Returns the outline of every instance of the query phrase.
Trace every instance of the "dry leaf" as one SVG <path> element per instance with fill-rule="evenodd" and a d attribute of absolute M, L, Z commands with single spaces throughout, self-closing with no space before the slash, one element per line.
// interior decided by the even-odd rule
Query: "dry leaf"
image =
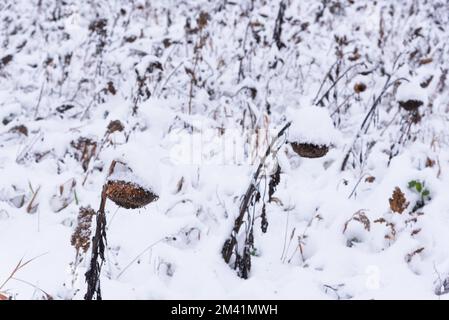
<path fill-rule="evenodd" d="M 210 18 L 209 14 L 206 12 L 200 12 L 199 16 L 197 20 L 198 27 L 201 29 L 205 28 L 207 25 L 208 21 Z"/>
<path fill-rule="evenodd" d="M 392 195 L 392 198 L 389 199 L 390 207 L 392 211 L 397 213 L 402 214 L 409 204 L 406 199 L 404 194 L 399 187 L 396 187 Z"/>
<path fill-rule="evenodd" d="M 74 155 L 76 160 L 80 162 L 85 172 L 86 171 L 87 171 L 89 164 L 91 160 L 95 155 L 97 148 L 97 142 L 94 141 L 88 138 L 80 137 L 77 141 L 73 141 L 72 140 L 71 145 L 76 151 Z"/>
<path fill-rule="evenodd" d="M 374 220 L 374 223 L 386 223 L 386 220 L 384 218 L 381 218 Z"/>
<path fill-rule="evenodd" d="M 89 207 L 80 207 L 77 221 L 77 225 L 72 235 L 71 240 L 71 244 L 77 251 L 81 251 L 86 253 L 90 246 L 91 231 L 91 227 L 92 219 L 95 215 L 96 211 Z"/>
<path fill-rule="evenodd" d="M 420 65 L 424 65 L 429 64 L 433 62 L 433 59 L 431 58 L 424 58 L 420 60 L 419 63 Z"/>
<path fill-rule="evenodd" d="M 184 177 L 180 177 L 182 178 L 178 181 L 175 193 L 179 193 L 182 189 L 184 185 Z"/>
<path fill-rule="evenodd" d="M 408 264 L 412 260 L 414 256 L 420 253 L 424 250 L 424 247 L 421 247 L 406 255 L 405 259 Z"/>
<path fill-rule="evenodd" d="M 76 180 L 73 178 L 67 181 L 59 186 L 58 192 L 51 197 L 50 202 L 50 206 L 53 212 L 59 212 L 64 209 L 72 203 L 75 199 L 75 192 Z"/>
<path fill-rule="evenodd" d="M 283 202 L 278 198 L 276 197 L 272 197 L 271 200 L 271 202 L 273 202 L 280 206 L 283 206 Z"/>
<path fill-rule="evenodd" d="M 433 160 L 429 158 L 427 158 L 426 161 L 425 166 L 428 167 L 433 167 L 435 164 L 435 160 Z"/>
<path fill-rule="evenodd" d="M 124 126 L 121 122 L 120 120 L 114 120 L 110 122 L 107 127 L 107 133 L 111 134 L 112 133 L 116 132 L 120 132 L 124 130 Z"/>
<path fill-rule="evenodd" d="M 367 88 L 367 86 L 363 83 L 359 82 L 361 83 L 357 83 L 354 85 L 354 89 L 355 93 L 359 93 L 357 94 L 364 92 Z"/>
<path fill-rule="evenodd" d="M 344 226 L 343 232 L 344 234 L 347 229 L 349 222 L 353 221 L 353 220 L 361 223 L 362 224 L 363 224 L 365 230 L 370 231 L 370 221 L 363 210 L 360 210 L 355 213 L 354 213 L 352 217 L 347 221 L 346 222 Z"/>
<path fill-rule="evenodd" d="M 365 180 L 365 182 L 369 183 L 373 183 L 374 182 L 376 178 L 373 176 L 368 176 Z"/>

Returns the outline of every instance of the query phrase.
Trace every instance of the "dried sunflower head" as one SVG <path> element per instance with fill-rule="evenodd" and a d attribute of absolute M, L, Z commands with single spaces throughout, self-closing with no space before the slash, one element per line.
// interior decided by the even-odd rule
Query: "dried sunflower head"
<path fill-rule="evenodd" d="M 109 180 L 106 185 L 106 194 L 107 198 L 111 200 L 119 206 L 127 209 L 131 209 L 140 208 L 158 199 L 158 196 L 149 190 L 133 182 L 121 180 Z"/>
<path fill-rule="evenodd" d="M 140 208 L 158 199 L 158 195 L 149 188 L 134 175 L 131 169 L 125 163 L 117 161 L 113 161 L 109 170 L 109 175 L 108 180 L 105 185 L 105 196 L 119 206 L 129 209 L 133 209 Z"/>
<path fill-rule="evenodd" d="M 424 102 L 419 100 L 408 100 L 404 101 L 399 101 L 399 105 L 404 109 L 408 111 L 415 111 L 421 106 L 425 103 Z"/>
<path fill-rule="evenodd" d="M 292 142 L 291 145 L 295 153 L 302 157 L 311 158 L 318 158 L 322 157 L 326 155 L 329 149 L 329 147 L 325 145 L 319 145 L 308 143 L 302 143 Z"/>

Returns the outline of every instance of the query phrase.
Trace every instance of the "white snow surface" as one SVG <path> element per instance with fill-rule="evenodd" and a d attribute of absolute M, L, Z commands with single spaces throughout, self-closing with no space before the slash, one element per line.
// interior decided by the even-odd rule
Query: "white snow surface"
<path fill-rule="evenodd" d="M 398 101 L 402 101 L 405 102 L 411 100 L 418 101 L 422 101 L 424 105 L 426 105 L 428 101 L 428 94 L 426 90 L 421 87 L 419 82 L 415 80 L 412 81 L 403 83 L 399 86 L 396 97 Z"/>
<path fill-rule="evenodd" d="M 448 48 L 449 2 L 445 0 L 425 1 L 343 1 L 289 0 L 286 7 L 279 40 L 274 38 L 280 1 L 216 1 L 144 0 L 52 1 L 2 0 L 0 8 L 0 299 L 83 299 L 86 290 L 85 273 L 89 266 L 90 251 L 77 253 L 71 242 L 81 207 L 98 208 L 111 161 L 119 159 L 132 169 L 132 180 L 156 191 L 160 199 L 142 208 L 128 211 L 109 201 L 106 206 L 107 234 L 106 262 L 100 275 L 103 299 L 449 299 L 449 141 Z M 242 280 L 221 256 L 222 246 L 232 230 L 242 198 L 269 143 L 289 120 L 293 126 L 278 140 L 276 158 L 281 167 L 280 182 L 268 203 L 268 176 L 258 185 L 262 197 L 255 207 L 254 244 L 250 277 Z M 303 159 L 294 154 L 285 142 L 296 139 L 333 145 L 325 158 Z M 427 97 L 428 102 L 414 115 L 398 107 L 398 99 Z M 398 187 L 406 198 L 403 213 L 395 212 L 389 202 Z M 267 233 L 261 232 L 261 202 L 266 202 Z M 419 181 L 428 196 L 408 187 L 411 181 Z M 118 119 L 124 128 L 111 133 L 107 126 Z M 366 91 L 354 93 L 354 83 L 365 83 Z M 208 13 L 206 25 L 198 23 L 199 13 Z M 17 264 L 32 260 L 12 275 Z"/>
<path fill-rule="evenodd" d="M 296 110 L 289 110 L 288 115 L 292 122 L 292 123 L 289 129 L 289 140 L 302 143 L 310 143 L 318 145 L 328 145 L 337 143 L 339 140 L 339 133 L 335 128 L 332 120 L 327 109 L 314 106 L 309 106 L 307 107 L 303 107 Z"/>

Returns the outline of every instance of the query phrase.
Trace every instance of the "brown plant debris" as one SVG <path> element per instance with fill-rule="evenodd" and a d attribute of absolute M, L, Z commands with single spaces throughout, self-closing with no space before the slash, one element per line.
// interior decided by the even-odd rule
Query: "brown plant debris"
<path fill-rule="evenodd" d="M 393 193 L 391 198 L 389 200 L 390 205 L 390 209 L 394 212 L 401 214 L 402 214 L 409 204 L 406 199 L 404 194 L 399 187 L 396 187 Z"/>
<path fill-rule="evenodd" d="M 89 25 L 89 31 L 100 33 L 105 31 L 107 24 L 107 19 L 99 19 L 92 21 Z"/>
<path fill-rule="evenodd" d="M 399 103 L 400 107 L 401 107 L 407 111 L 416 111 L 419 107 L 423 105 L 423 101 L 417 100 L 408 100 L 406 101 L 399 101 Z"/>
<path fill-rule="evenodd" d="M 179 181 L 177 182 L 175 194 L 179 193 L 182 189 L 184 185 L 184 177 L 181 177 Z"/>
<path fill-rule="evenodd" d="M 35 190 L 36 191 L 32 190 L 32 196 L 30 201 L 26 208 L 27 213 L 32 214 L 36 212 L 39 205 L 39 203 L 37 197 L 38 194 L 40 190 L 41 186 L 40 186 Z"/>
<path fill-rule="evenodd" d="M 119 206 L 129 209 L 133 209 L 142 207 L 158 199 L 158 196 L 150 191 L 134 183 L 121 180 L 111 180 L 107 182 L 106 189 L 106 196 L 115 203 Z"/>
<path fill-rule="evenodd" d="M 397 232 L 394 223 L 389 222 L 383 218 L 378 218 L 380 219 L 374 220 L 374 223 L 385 224 L 389 229 L 389 233 L 387 233 L 384 237 L 385 239 L 393 241 L 396 237 Z"/>
<path fill-rule="evenodd" d="M 207 25 L 209 19 L 210 21 L 210 15 L 206 12 L 200 12 L 199 17 L 197 19 L 197 24 L 199 28 L 200 29 L 204 29 Z"/>
<path fill-rule="evenodd" d="M 431 76 L 426 79 L 420 83 L 421 88 L 428 88 L 434 77 L 432 74 Z"/>
<path fill-rule="evenodd" d="M 18 133 L 23 135 L 28 136 L 28 130 L 26 126 L 22 125 L 18 125 L 13 127 L 8 131 L 11 133 Z"/>
<path fill-rule="evenodd" d="M 51 207 L 54 212 L 58 212 L 64 209 L 71 204 L 75 197 L 75 191 L 76 181 L 73 177 L 67 181 L 59 186 L 57 193 L 52 196 L 50 200 Z"/>
<path fill-rule="evenodd" d="M 375 220 L 374 219 L 374 223 L 378 223 L 383 224 L 381 223 L 386 223 L 386 220 L 384 218 L 380 218 Z"/>
<path fill-rule="evenodd" d="M 115 87 L 113 82 L 111 81 L 110 81 L 107 83 L 106 90 L 113 95 L 116 95 L 117 91 Z"/>
<path fill-rule="evenodd" d="M 344 234 L 346 231 L 348 226 L 351 221 L 356 221 L 362 224 L 365 230 L 370 231 L 370 221 L 363 210 L 360 210 L 353 214 L 353 215 L 350 219 L 345 222 L 343 232 Z"/>
<path fill-rule="evenodd" d="M 78 252 L 82 251 L 84 254 L 88 250 L 90 246 L 91 228 L 92 218 L 95 214 L 95 211 L 89 206 L 87 207 L 82 207 L 80 208 L 77 220 L 77 225 L 72 235 L 71 240 L 71 244 Z"/>
<path fill-rule="evenodd" d="M 78 152 L 75 153 L 75 159 L 80 162 L 84 171 L 87 171 L 91 158 L 95 155 L 97 147 L 97 142 L 94 141 L 88 138 L 80 137 L 77 141 L 73 141 L 71 142 L 71 146 L 77 150 Z"/>
<path fill-rule="evenodd" d="M 275 193 L 277 187 L 280 182 L 280 179 L 281 169 L 280 165 L 277 165 L 276 170 L 271 176 L 270 174 L 269 190 L 268 195 L 269 197 L 268 202 L 272 202 L 273 198 L 273 194 Z"/>
<path fill-rule="evenodd" d="M 324 145 L 317 145 L 309 143 L 302 143 L 292 142 L 291 144 L 293 149 L 295 153 L 302 157 L 311 158 L 318 158 L 322 157 L 328 153 L 329 147 Z"/>
<path fill-rule="evenodd" d="M 435 163 L 436 163 L 434 159 L 433 161 L 432 159 L 428 157 L 426 160 L 425 166 L 427 167 L 431 167 L 430 168 L 434 167 Z"/>
<path fill-rule="evenodd" d="M 373 176 L 369 176 L 365 178 L 365 182 L 368 183 L 372 183 L 374 182 L 376 178 Z"/>
<path fill-rule="evenodd" d="M 445 278 L 444 280 L 439 279 L 437 287 L 435 289 L 435 294 L 439 296 L 444 295 L 448 293 L 449 293 L 449 278 Z"/>
<path fill-rule="evenodd" d="M 262 207 L 261 220 L 261 229 L 263 233 L 266 233 L 269 224 L 267 219 L 266 210 L 266 204 L 264 203 Z"/>
<path fill-rule="evenodd" d="M 433 59 L 431 58 L 424 58 L 420 60 L 419 63 L 420 65 L 424 65 L 429 64 L 433 62 Z"/>
<path fill-rule="evenodd" d="M 363 83 L 359 82 L 361 83 L 357 83 L 354 85 L 354 89 L 355 93 L 359 93 L 357 94 L 364 92 L 367 88 L 367 86 Z"/>
<path fill-rule="evenodd" d="M 8 64 L 13 60 L 13 55 L 9 54 L 5 56 L 0 59 L 0 67 L 6 66 Z"/>
<path fill-rule="evenodd" d="M 56 106 L 56 111 L 59 113 L 65 113 L 65 112 L 70 110 L 76 107 L 72 104 L 63 104 L 61 105 L 57 107 Z"/>
<path fill-rule="evenodd" d="M 114 120 L 110 122 L 107 127 L 107 133 L 111 134 L 112 133 L 116 132 L 120 132 L 124 130 L 124 126 L 121 122 L 120 120 Z"/>
<path fill-rule="evenodd" d="M 417 249 L 412 252 L 407 254 L 405 258 L 406 262 L 409 263 L 410 263 L 414 256 L 420 254 L 425 248 L 423 247 L 421 247 Z"/>
<path fill-rule="evenodd" d="M 356 61 L 360 59 L 361 58 L 361 54 L 359 53 L 358 48 L 355 48 L 351 55 L 348 58 L 348 60 L 354 62 L 352 61 Z"/>

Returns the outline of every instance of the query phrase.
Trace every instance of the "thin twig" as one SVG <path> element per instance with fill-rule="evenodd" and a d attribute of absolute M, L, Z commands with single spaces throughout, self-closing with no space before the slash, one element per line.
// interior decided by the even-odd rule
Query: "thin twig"
<path fill-rule="evenodd" d="M 118 275 L 116 279 L 118 279 L 122 276 L 124 272 L 130 268 L 134 262 L 138 260 L 140 257 L 157 244 L 167 239 L 167 237 L 164 237 L 151 244 L 147 247 L 141 252 L 132 260 L 128 263 L 125 267 Z"/>
<path fill-rule="evenodd" d="M 3 288 L 9 280 L 11 280 L 18 271 L 23 268 L 30 263 L 35 260 L 49 253 L 47 252 L 42 254 L 41 254 L 30 259 L 23 263 L 22 264 L 23 258 L 23 257 L 21 258 L 16 266 L 11 273 L 7 278 L 0 286 L 0 290 L 3 289 Z"/>
<path fill-rule="evenodd" d="M 37 104 L 35 108 L 34 118 L 36 119 L 38 114 L 39 108 L 41 101 L 44 87 L 45 83 L 44 81 L 41 86 L 41 89 L 39 95 Z"/>
<path fill-rule="evenodd" d="M 30 286 L 40 291 L 46 296 L 47 300 L 51 300 L 53 299 L 52 296 L 42 289 L 36 285 L 29 282 L 25 280 L 13 277 L 12 276 L 11 280 L 15 280 L 16 281 L 21 282 Z"/>
<path fill-rule="evenodd" d="M 358 63 L 351 66 L 337 78 L 324 94 L 321 97 L 318 101 L 313 104 L 318 105 L 322 105 L 322 101 L 337 84 L 347 73 L 356 67 L 365 63 Z"/>

